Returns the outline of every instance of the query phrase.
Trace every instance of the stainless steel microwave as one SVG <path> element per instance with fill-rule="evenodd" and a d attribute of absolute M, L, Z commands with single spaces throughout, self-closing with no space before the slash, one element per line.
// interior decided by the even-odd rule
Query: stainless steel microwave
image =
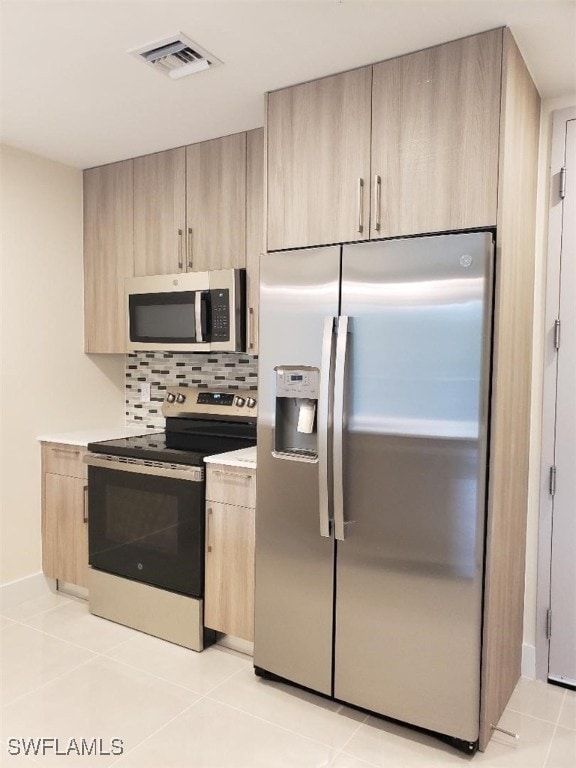
<path fill-rule="evenodd" d="M 189 351 L 245 351 L 245 313 L 246 278 L 244 269 L 228 269 L 208 272 L 195 272 L 130 278 L 126 279 L 126 297 L 129 351 L 146 350 Z"/>

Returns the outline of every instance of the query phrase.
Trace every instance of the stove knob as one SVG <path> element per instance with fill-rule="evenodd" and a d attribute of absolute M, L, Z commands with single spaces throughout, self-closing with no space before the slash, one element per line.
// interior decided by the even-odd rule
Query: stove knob
<path fill-rule="evenodd" d="M 175 395 L 172 393 L 168 393 L 166 399 L 168 403 L 174 403 L 176 399 Z"/>
<path fill-rule="evenodd" d="M 246 402 L 244 398 L 239 396 L 236 396 L 235 399 L 235 405 L 238 407 L 243 407 L 245 403 Z"/>
<path fill-rule="evenodd" d="M 186 396 L 180 393 L 179 393 L 176 398 L 176 402 L 180 404 L 182 404 L 185 402 L 186 398 Z"/>
<path fill-rule="evenodd" d="M 256 404 L 256 400 L 253 398 L 252 397 L 248 397 L 246 401 L 246 404 L 248 408 L 254 408 Z"/>

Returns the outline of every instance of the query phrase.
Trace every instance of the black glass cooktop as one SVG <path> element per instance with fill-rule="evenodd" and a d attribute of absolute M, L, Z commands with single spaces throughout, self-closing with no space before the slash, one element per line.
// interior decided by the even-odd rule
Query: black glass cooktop
<path fill-rule="evenodd" d="M 138 458 L 197 466 L 201 466 L 206 456 L 249 447 L 256 445 L 256 429 L 254 424 L 244 424 L 192 419 L 173 419 L 174 426 L 168 426 L 167 431 L 99 442 L 89 443 L 87 447 L 90 452 Z"/>
<path fill-rule="evenodd" d="M 204 457 L 209 454 L 200 451 L 180 450 L 167 447 L 165 433 L 159 433 L 92 443 L 88 444 L 87 449 L 94 453 L 101 453 L 119 456 L 148 459 L 154 461 L 159 461 L 191 465 L 202 465 Z"/>

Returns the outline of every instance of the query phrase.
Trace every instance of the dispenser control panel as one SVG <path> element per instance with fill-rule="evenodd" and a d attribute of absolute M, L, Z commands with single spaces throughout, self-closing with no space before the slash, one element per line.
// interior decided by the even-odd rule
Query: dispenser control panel
<path fill-rule="evenodd" d="M 319 370 L 316 368 L 305 367 L 299 368 L 286 366 L 276 368 L 276 397 L 289 397 L 317 399 L 319 395 Z"/>

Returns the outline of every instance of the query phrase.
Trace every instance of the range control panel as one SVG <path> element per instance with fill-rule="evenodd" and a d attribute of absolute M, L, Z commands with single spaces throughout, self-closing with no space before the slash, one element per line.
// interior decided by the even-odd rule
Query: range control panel
<path fill-rule="evenodd" d="M 255 420 L 257 416 L 257 392 L 253 390 L 239 390 L 232 392 L 213 390 L 200 390 L 194 387 L 168 387 L 161 411 L 165 417 L 176 417 L 197 416 L 205 414 L 228 416 L 240 416 L 250 420 Z"/>

